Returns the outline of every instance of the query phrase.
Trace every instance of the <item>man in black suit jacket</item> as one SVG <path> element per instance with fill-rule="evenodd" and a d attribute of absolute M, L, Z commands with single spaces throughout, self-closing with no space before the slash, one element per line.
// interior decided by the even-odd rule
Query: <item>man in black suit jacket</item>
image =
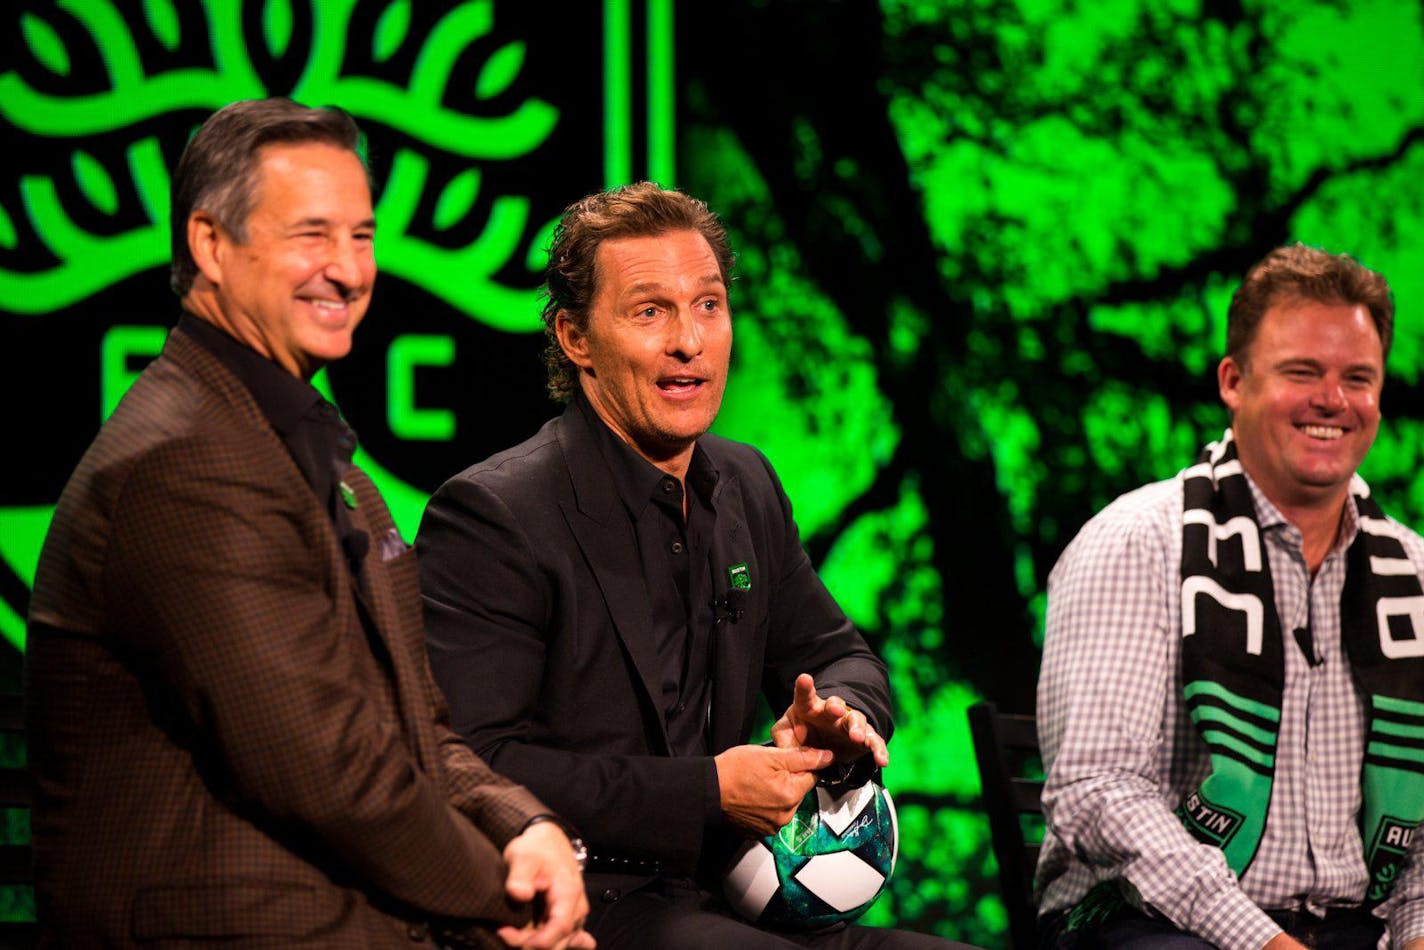
<path fill-rule="evenodd" d="M 944 946 L 932 937 L 853 927 L 791 943 L 717 911 L 710 891 L 737 835 L 768 835 L 785 824 L 820 776 L 855 785 L 888 760 L 889 694 L 886 671 L 819 581 L 800 543 L 789 502 L 767 460 L 753 448 L 706 434 L 720 408 L 732 338 L 728 296 L 732 255 L 719 220 L 695 199 L 645 183 L 586 198 L 566 211 L 551 249 L 545 312 L 551 392 L 571 405 L 531 439 L 447 481 L 430 502 L 418 539 L 433 671 L 451 702 L 453 727 L 495 768 L 528 786 L 577 827 L 590 845 L 590 931 L 603 947 Z M 747 745 L 761 692 L 784 714 L 773 727 L 773 747 Z"/>

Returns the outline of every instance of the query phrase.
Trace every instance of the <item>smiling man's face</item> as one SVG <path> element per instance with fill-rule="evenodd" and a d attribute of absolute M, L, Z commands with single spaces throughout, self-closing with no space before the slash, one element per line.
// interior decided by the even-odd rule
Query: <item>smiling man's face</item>
<path fill-rule="evenodd" d="M 732 332 L 727 292 L 716 257 L 703 235 L 688 229 L 652 236 L 607 240 L 599 246 L 596 258 L 597 288 L 584 330 L 561 314 L 556 329 L 566 354 L 579 369 L 582 390 L 603 421 L 646 459 L 679 476 L 685 471 L 695 440 L 709 429 L 720 407 L 730 359 Z"/>
<path fill-rule="evenodd" d="M 354 332 L 369 304 L 376 273 L 373 249 L 374 219 L 366 175 L 358 157 L 351 151 L 323 143 L 269 145 L 262 149 L 254 203 L 246 224 L 246 241 L 238 242 L 223 229 L 215 253 L 218 318 L 228 332 L 297 376 L 308 378 L 327 363 L 347 355 Z"/>
<path fill-rule="evenodd" d="M 1271 501 L 1281 508 L 1339 502 L 1347 493 L 1349 482 L 1375 439 L 1380 418 L 1379 400 L 1384 374 L 1382 343 L 1368 309 L 1362 305 L 1285 298 L 1268 308 L 1242 358 L 1226 357 L 1218 370 L 1221 397 L 1233 415 L 1233 429 L 1243 467 Z"/>

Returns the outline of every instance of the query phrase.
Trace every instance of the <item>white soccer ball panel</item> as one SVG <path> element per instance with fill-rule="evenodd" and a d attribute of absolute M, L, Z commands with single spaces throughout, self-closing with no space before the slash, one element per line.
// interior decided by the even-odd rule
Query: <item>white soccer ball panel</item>
<path fill-rule="evenodd" d="M 724 891 L 728 901 L 739 914 L 752 921 L 756 921 L 780 887 L 775 859 L 770 850 L 760 841 L 746 843 L 734 860 L 724 879 Z"/>
<path fill-rule="evenodd" d="M 814 857 L 795 873 L 795 877 L 806 889 L 841 913 L 853 910 L 872 900 L 885 882 L 885 877 L 850 851 L 843 851 Z"/>
<path fill-rule="evenodd" d="M 816 787 L 821 822 L 830 828 L 839 838 L 860 815 L 868 804 L 872 802 L 876 792 L 876 786 L 872 783 L 867 783 L 858 788 L 853 789 L 840 796 L 833 796 L 823 787 Z"/>

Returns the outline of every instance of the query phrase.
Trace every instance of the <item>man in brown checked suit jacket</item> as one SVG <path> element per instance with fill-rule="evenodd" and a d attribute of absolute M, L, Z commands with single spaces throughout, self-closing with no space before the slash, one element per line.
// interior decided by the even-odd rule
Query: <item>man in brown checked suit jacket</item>
<path fill-rule="evenodd" d="M 188 146 L 173 180 L 174 286 L 186 311 L 159 358 L 145 371 L 86 454 L 63 494 L 39 567 L 30 613 L 27 695 L 31 760 L 38 786 L 33 818 L 38 910 L 46 942 L 65 947 L 162 945 L 408 947 L 436 933 L 447 942 L 476 946 L 592 947 L 575 847 L 529 791 L 489 771 L 447 728 L 444 702 L 426 667 L 416 566 L 371 481 L 350 463 L 354 437 L 308 381 L 323 364 L 345 355 L 369 300 L 375 273 L 371 201 L 355 125 L 342 113 L 269 100 L 233 104 L 209 119 Z"/>

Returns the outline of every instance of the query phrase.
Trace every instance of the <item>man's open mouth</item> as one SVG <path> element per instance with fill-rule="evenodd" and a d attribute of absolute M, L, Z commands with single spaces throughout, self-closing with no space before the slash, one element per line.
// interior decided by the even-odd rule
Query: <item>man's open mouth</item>
<path fill-rule="evenodd" d="M 663 391 L 670 394 L 684 393 L 694 391 L 706 381 L 700 377 L 688 376 L 669 376 L 659 378 L 657 382 L 658 387 Z"/>

